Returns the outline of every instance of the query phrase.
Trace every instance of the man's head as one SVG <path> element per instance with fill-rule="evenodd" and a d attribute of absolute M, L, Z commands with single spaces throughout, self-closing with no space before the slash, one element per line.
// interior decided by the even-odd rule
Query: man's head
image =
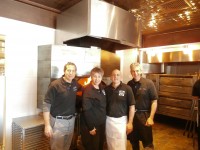
<path fill-rule="evenodd" d="M 71 82 L 75 77 L 77 69 L 76 65 L 74 63 L 70 62 L 69 61 L 66 65 L 65 63 L 64 70 L 64 78 L 67 82 Z"/>
<path fill-rule="evenodd" d="M 142 73 L 142 68 L 140 64 L 138 63 L 132 63 L 130 66 L 130 72 L 135 81 L 139 81 L 141 77 Z"/>
<path fill-rule="evenodd" d="M 112 83 L 115 85 L 119 85 L 121 81 L 121 72 L 117 69 L 116 69 L 112 71 L 111 76 Z"/>

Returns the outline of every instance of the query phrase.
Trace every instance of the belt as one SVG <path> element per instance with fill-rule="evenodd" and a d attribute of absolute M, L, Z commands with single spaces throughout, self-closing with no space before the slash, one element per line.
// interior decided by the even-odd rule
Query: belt
<path fill-rule="evenodd" d="M 77 114 L 76 113 L 68 116 L 57 116 L 54 118 L 58 119 L 62 119 L 69 120 L 76 116 Z"/>
<path fill-rule="evenodd" d="M 135 112 L 148 112 L 150 110 L 140 110 L 136 109 Z"/>

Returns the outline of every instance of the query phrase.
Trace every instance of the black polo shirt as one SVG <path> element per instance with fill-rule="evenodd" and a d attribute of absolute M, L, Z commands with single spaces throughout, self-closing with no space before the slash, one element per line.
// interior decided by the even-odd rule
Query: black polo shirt
<path fill-rule="evenodd" d="M 134 105 L 135 105 L 135 101 L 133 93 L 130 87 L 127 85 L 121 82 L 119 86 L 116 88 L 115 89 L 112 85 L 112 83 L 108 86 L 105 89 L 107 101 L 107 116 L 118 118 L 118 117 L 127 116 L 129 112 L 129 106 Z"/>
<path fill-rule="evenodd" d="M 95 87 L 90 83 L 84 88 L 83 93 L 83 98 L 82 102 L 83 114 L 84 120 L 88 129 L 91 130 L 95 128 L 93 127 L 101 126 L 99 125 L 105 124 L 106 116 L 106 99 L 105 92 L 101 85 L 100 84 L 100 89 L 93 88 Z"/>
<path fill-rule="evenodd" d="M 81 86 L 77 83 L 77 81 L 73 79 L 71 83 L 66 82 L 63 78 L 63 77 L 60 78 L 51 82 L 46 93 L 44 101 L 52 106 L 50 108 L 50 113 L 53 117 L 60 116 L 67 116 L 75 113 L 76 97 L 76 93 L 78 89 L 80 89 Z"/>
<path fill-rule="evenodd" d="M 153 100 L 157 100 L 158 98 L 157 92 L 154 84 L 152 81 L 152 80 L 141 77 L 139 81 L 137 82 L 134 81 L 134 79 L 130 80 L 127 84 L 131 87 L 135 97 L 136 102 L 136 106 L 135 106 L 137 110 L 149 110 L 150 112 L 151 108 L 151 103 Z"/>

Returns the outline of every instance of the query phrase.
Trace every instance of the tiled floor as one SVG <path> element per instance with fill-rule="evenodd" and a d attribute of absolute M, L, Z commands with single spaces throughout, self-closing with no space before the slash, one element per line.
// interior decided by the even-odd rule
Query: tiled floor
<path fill-rule="evenodd" d="M 190 138 L 187 137 L 187 133 L 184 137 L 183 133 L 186 122 L 186 120 L 183 120 L 165 116 L 160 115 L 156 115 L 155 120 L 155 124 L 153 127 L 154 142 L 155 150 L 198 150 L 197 142 L 197 138 L 196 137 L 194 148 L 193 145 L 193 138 L 190 137 Z M 131 144 L 130 144 L 128 140 L 127 149 L 128 150 L 132 150 Z M 79 150 L 83 150 L 82 146 L 79 145 Z M 142 145 L 141 143 L 141 150 L 143 150 Z"/>

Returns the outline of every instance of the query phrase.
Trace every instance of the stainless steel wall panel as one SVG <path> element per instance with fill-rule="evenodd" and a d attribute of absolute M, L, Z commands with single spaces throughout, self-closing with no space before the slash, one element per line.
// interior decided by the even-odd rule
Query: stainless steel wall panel
<path fill-rule="evenodd" d="M 49 60 L 43 60 L 45 61 L 42 60 L 38 60 L 38 70 L 37 74 L 38 72 L 38 77 L 43 78 L 50 78 L 51 76 L 51 61 Z"/>
<path fill-rule="evenodd" d="M 51 49 L 52 45 L 41 45 L 43 46 L 39 46 L 38 49 L 38 60 L 40 60 L 47 61 L 51 59 L 51 53 L 49 53 L 49 49 Z"/>
<path fill-rule="evenodd" d="M 163 52 L 162 54 L 162 50 L 159 55 L 159 56 L 156 54 L 152 56 L 150 55 L 152 54 L 148 54 L 144 53 L 143 58 L 142 62 L 143 61 L 145 63 L 166 63 L 183 62 L 195 62 L 200 61 L 200 50 L 189 50 L 187 51 L 181 51 L 167 52 Z"/>

